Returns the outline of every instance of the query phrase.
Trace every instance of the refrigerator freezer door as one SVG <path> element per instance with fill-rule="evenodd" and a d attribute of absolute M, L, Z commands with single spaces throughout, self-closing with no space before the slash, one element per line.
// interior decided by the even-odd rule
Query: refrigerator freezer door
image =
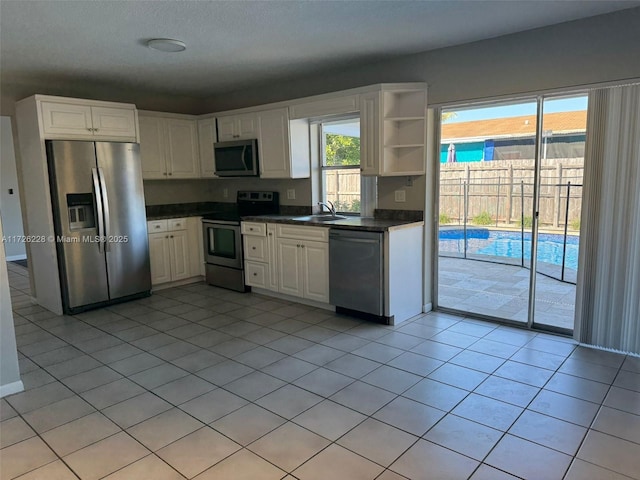
<path fill-rule="evenodd" d="M 105 208 L 105 232 L 107 236 L 106 253 L 110 295 L 112 299 L 149 291 L 151 287 L 150 266 L 145 205 L 138 144 L 132 143 L 117 143 L 95 142 L 97 163 Z"/>
<path fill-rule="evenodd" d="M 109 299 L 109 295 L 104 253 L 99 250 L 100 244 L 94 241 L 99 234 L 98 227 L 98 205 L 101 199 L 96 197 L 92 173 L 96 166 L 95 148 L 93 142 L 68 141 L 53 141 L 48 143 L 48 151 L 54 219 L 58 253 L 65 309 L 106 301 Z"/>

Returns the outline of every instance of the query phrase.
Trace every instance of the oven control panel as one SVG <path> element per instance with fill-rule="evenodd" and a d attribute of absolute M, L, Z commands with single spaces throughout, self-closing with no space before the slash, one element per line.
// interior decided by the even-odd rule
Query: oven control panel
<path fill-rule="evenodd" d="M 238 201 L 247 201 L 270 202 L 277 201 L 278 192 L 267 192 L 245 191 L 239 191 L 237 194 Z"/>

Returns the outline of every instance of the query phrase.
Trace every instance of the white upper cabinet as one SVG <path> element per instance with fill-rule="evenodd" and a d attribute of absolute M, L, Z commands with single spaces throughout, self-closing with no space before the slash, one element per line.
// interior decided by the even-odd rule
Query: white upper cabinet
<path fill-rule="evenodd" d="M 306 178 L 310 177 L 309 129 L 307 120 L 289 120 L 289 113 L 287 108 L 276 109 L 258 112 L 258 142 L 260 178 Z"/>
<path fill-rule="evenodd" d="M 361 171 L 363 175 L 380 175 L 379 151 L 380 131 L 380 117 L 379 113 L 380 103 L 380 92 L 376 92 L 361 95 L 360 104 L 360 134 L 361 156 Z"/>
<path fill-rule="evenodd" d="M 149 112 L 144 112 L 139 115 L 140 135 L 140 145 L 143 179 L 186 178 L 200 178 L 200 166 L 198 136 L 198 125 L 196 120 L 183 116 L 177 116 L 155 115 Z"/>
<path fill-rule="evenodd" d="M 400 85 L 386 86 L 382 84 L 381 91 L 362 94 L 360 99 L 362 175 L 395 176 L 420 175 L 425 173 L 426 146 L 426 120 L 427 98 L 426 86 L 419 88 L 407 87 Z"/>
<path fill-rule="evenodd" d="M 359 94 L 352 94 L 350 95 L 342 95 L 338 96 L 332 95 L 325 98 L 315 100 L 307 102 L 294 104 L 289 107 L 290 119 L 300 119 L 332 115 L 336 115 L 359 112 Z"/>
<path fill-rule="evenodd" d="M 214 144 L 217 140 L 216 129 L 216 122 L 215 118 L 208 118 L 206 119 L 198 120 L 198 133 L 201 177 L 215 177 L 215 161 Z"/>
<path fill-rule="evenodd" d="M 227 141 L 258 138 L 257 115 L 256 113 L 249 113 L 247 114 L 242 114 L 220 117 L 217 119 L 218 125 L 218 141 Z"/>
<path fill-rule="evenodd" d="M 110 107 L 108 103 L 69 99 L 61 101 L 54 97 L 55 101 L 44 100 L 40 101 L 43 133 L 45 137 L 55 139 L 68 138 L 72 139 L 76 138 L 96 140 L 101 139 L 110 139 L 136 141 L 137 137 L 135 106 L 126 104 L 113 104 L 118 106 Z"/>
<path fill-rule="evenodd" d="M 158 117 L 139 115 L 140 145 L 140 154 L 143 179 L 159 179 L 166 178 L 167 173 L 165 156 L 164 138 L 163 134 L 164 128 L 163 118 Z"/>
<path fill-rule="evenodd" d="M 174 118 L 167 118 L 166 123 L 167 157 L 168 169 L 168 174 L 174 178 L 200 178 L 197 120 Z"/>
<path fill-rule="evenodd" d="M 136 129 L 136 120 L 134 110 L 118 108 L 102 107 L 91 107 L 92 123 L 95 135 L 114 137 L 128 137 L 135 133 Z"/>

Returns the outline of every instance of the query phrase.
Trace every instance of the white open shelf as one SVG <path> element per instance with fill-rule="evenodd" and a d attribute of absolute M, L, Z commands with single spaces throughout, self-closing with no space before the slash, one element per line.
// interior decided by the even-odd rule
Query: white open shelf
<path fill-rule="evenodd" d="M 424 118 L 426 105 L 426 92 L 422 90 L 415 91 L 384 91 L 383 98 L 384 111 L 383 115 L 385 119 L 390 118 Z"/>
<path fill-rule="evenodd" d="M 382 173 L 387 176 L 394 175 L 418 175 L 424 173 L 425 155 L 425 149 L 423 145 L 418 146 L 396 147 L 384 147 L 383 162 L 384 168 Z"/>

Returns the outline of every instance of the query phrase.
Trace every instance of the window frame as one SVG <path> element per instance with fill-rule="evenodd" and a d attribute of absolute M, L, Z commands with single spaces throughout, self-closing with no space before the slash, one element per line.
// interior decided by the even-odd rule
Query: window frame
<path fill-rule="evenodd" d="M 326 179 L 325 172 L 332 171 L 349 170 L 358 169 L 360 172 L 360 212 L 346 211 L 337 211 L 336 213 L 347 216 L 355 216 L 368 217 L 373 216 L 373 212 L 377 204 L 377 177 L 362 176 L 362 158 L 360 155 L 360 162 L 356 165 L 336 165 L 334 166 L 326 165 L 326 138 L 323 124 L 349 120 L 360 122 L 360 115 L 358 111 L 353 113 L 321 117 L 312 121 L 318 125 L 318 151 L 319 196 L 322 202 L 327 202 Z"/>

